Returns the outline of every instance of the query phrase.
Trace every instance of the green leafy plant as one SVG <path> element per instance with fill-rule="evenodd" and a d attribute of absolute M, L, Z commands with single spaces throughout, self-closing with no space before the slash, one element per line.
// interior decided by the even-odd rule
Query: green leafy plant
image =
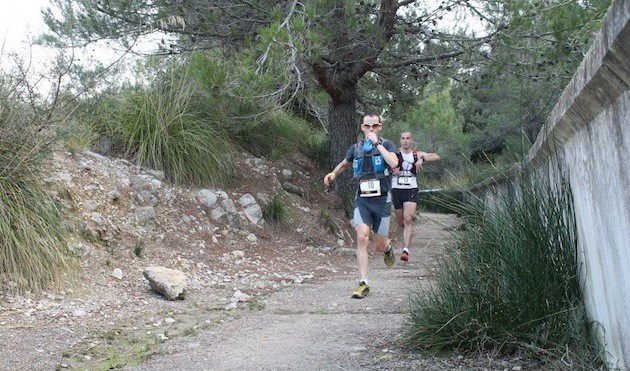
<path fill-rule="evenodd" d="M 282 224 L 286 222 L 289 215 L 289 211 L 287 206 L 285 202 L 282 197 L 278 193 L 272 198 L 270 199 L 268 203 L 264 206 L 263 211 L 263 218 L 267 221 L 273 224 Z"/>
<path fill-rule="evenodd" d="M 509 353 L 518 350 L 527 351 L 552 362 L 561 358 L 586 368 L 601 367 L 602 361 L 598 347 L 593 344 L 577 276 L 576 247 L 576 230 L 571 192 L 568 184 L 562 180 L 555 186 L 525 178 L 519 185 L 522 192 L 500 197 L 495 207 L 484 207 L 477 203 L 457 204 L 464 222 L 463 232 L 456 235 L 457 244 L 449 249 L 446 258 L 441 262 L 432 290 L 427 294 L 417 294 L 412 297 L 408 329 L 405 333 L 405 343 L 409 348 L 442 351 L 456 349 L 466 352 L 473 352 L 492 349 L 500 353 Z"/>

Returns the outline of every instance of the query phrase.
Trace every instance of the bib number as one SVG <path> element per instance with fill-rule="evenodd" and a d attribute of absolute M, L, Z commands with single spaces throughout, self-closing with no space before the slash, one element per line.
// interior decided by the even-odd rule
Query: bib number
<path fill-rule="evenodd" d="M 411 177 L 405 176 L 400 176 L 402 177 L 398 177 L 397 181 L 398 185 L 405 186 L 411 186 Z"/>
<path fill-rule="evenodd" d="M 370 179 L 368 180 L 362 180 L 360 183 L 360 197 L 372 197 L 381 195 L 381 190 L 380 181 L 377 179 Z"/>

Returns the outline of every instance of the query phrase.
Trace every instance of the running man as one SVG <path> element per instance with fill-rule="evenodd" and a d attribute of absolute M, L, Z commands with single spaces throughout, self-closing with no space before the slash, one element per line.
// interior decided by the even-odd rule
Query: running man
<path fill-rule="evenodd" d="M 395 259 L 388 236 L 391 211 L 391 169 L 396 168 L 398 163 L 395 144 L 391 141 L 377 136 L 383 126 L 379 115 L 373 114 L 368 114 L 363 117 L 361 128 L 365 137 L 363 141 L 348 148 L 345 158 L 328 174 L 324 178 L 324 183 L 326 187 L 341 173 L 352 166 L 354 173 L 354 177 L 360 182 L 355 197 L 355 204 L 353 221 L 357 238 L 357 258 L 359 270 L 359 288 L 352 293 L 352 298 L 361 299 L 369 295 L 370 289 L 368 282 L 368 249 L 370 233 L 370 228 L 375 234 L 375 246 L 378 251 L 384 253 L 384 261 L 387 266 L 393 266 Z"/>
<path fill-rule="evenodd" d="M 398 166 L 393 170 L 392 189 L 392 198 L 398 225 L 403 228 L 403 250 L 400 257 L 402 261 L 409 261 L 409 249 L 413 233 L 413 220 L 416 212 L 418 193 L 417 175 L 422 169 L 424 162 L 436 162 L 441 160 L 441 157 L 435 153 L 428 153 L 412 149 L 413 139 L 411 132 L 406 131 L 401 134 L 400 141 L 401 147 L 397 153 L 398 159 Z"/>

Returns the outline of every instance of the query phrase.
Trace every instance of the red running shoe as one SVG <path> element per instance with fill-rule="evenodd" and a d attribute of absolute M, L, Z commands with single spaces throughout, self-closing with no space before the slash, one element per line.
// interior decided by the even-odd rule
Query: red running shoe
<path fill-rule="evenodd" d="M 408 252 L 404 251 L 403 251 L 400 257 L 401 260 L 403 261 L 407 261 L 409 260 L 409 256 Z"/>

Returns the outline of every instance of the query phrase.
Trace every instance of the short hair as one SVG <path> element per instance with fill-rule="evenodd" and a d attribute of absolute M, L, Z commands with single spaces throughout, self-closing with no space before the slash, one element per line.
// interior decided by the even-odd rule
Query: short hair
<path fill-rule="evenodd" d="M 364 113 L 363 117 L 377 117 L 379 121 L 379 123 L 382 123 L 382 119 L 380 115 L 377 114 L 372 112 L 369 112 L 365 114 Z"/>

